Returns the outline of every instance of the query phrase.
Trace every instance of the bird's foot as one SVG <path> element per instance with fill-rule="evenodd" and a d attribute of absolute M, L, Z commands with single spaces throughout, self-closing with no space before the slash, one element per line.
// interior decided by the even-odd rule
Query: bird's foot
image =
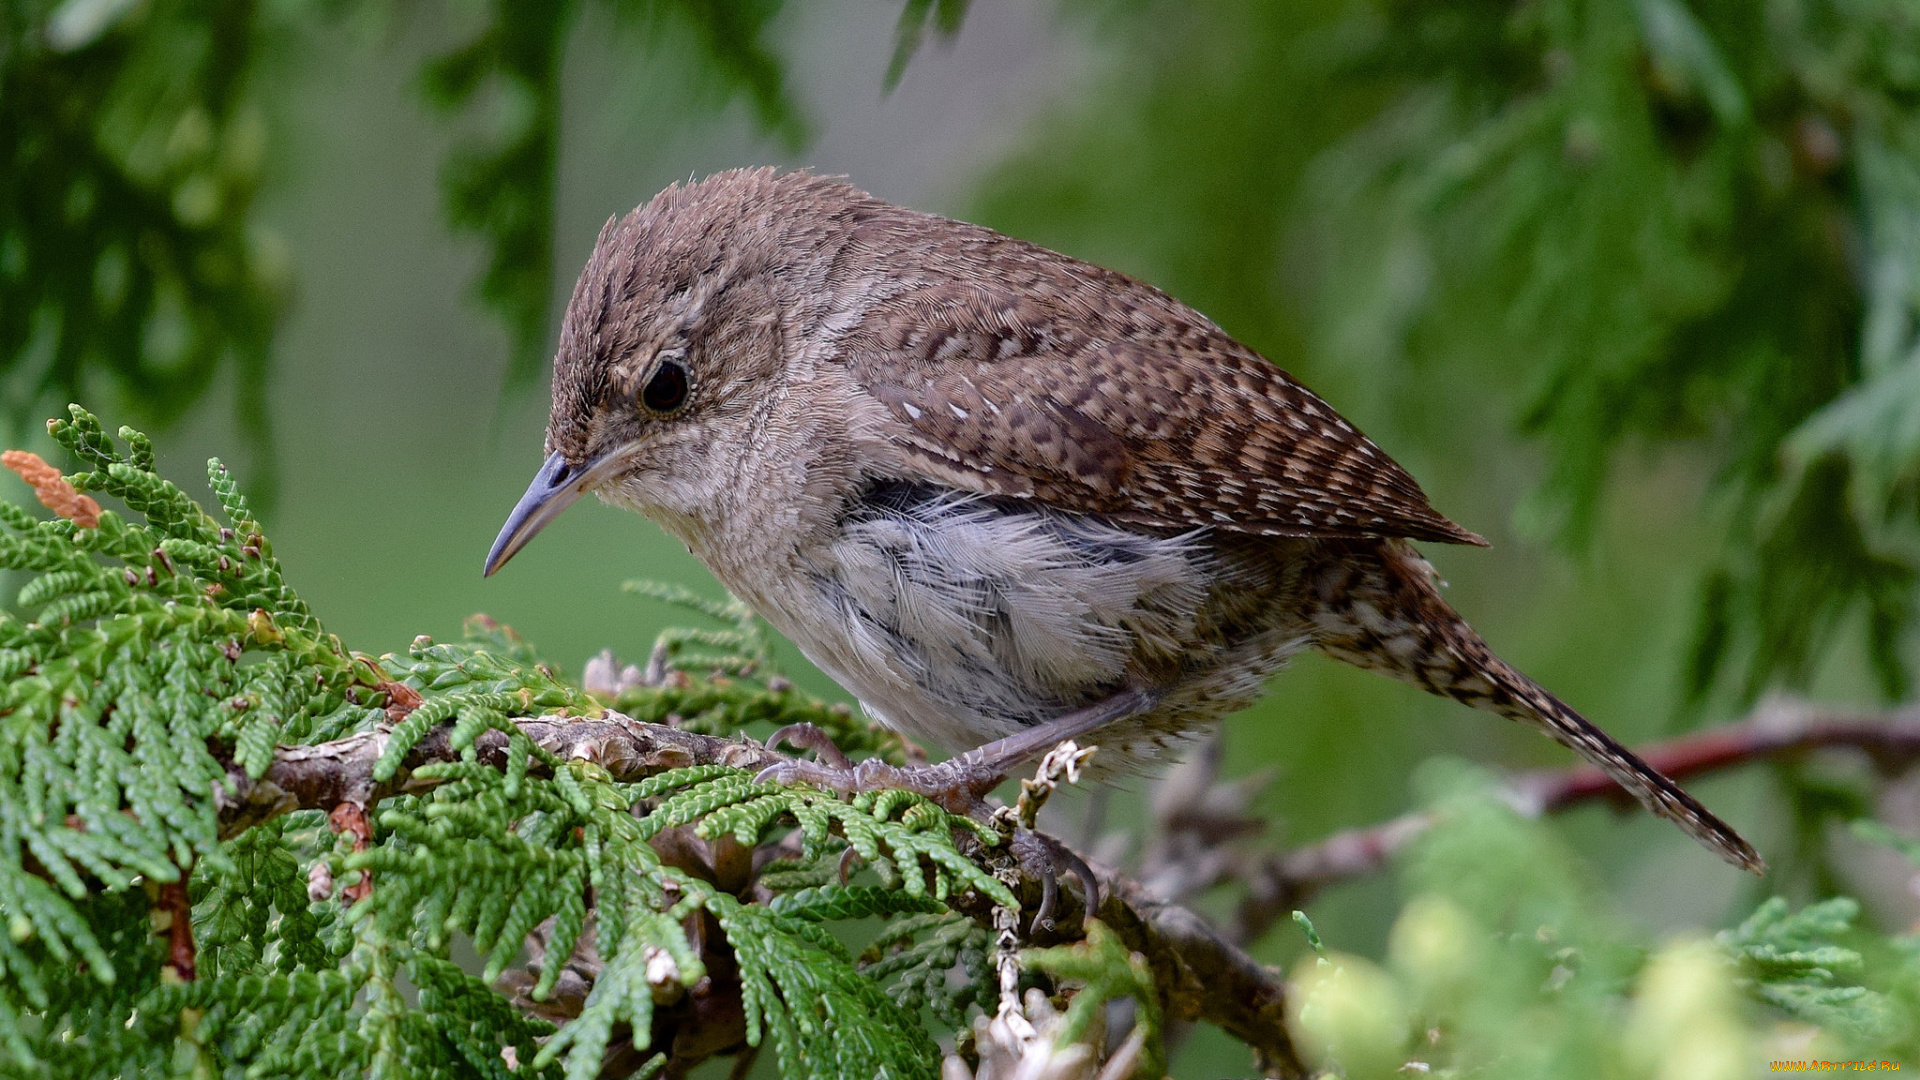
<path fill-rule="evenodd" d="M 824 730 L 809 722 L 800 722 L 781 727 L 769 735 L 764 744 L 767 749 L 774 750 L 784 743 L 799 749 L 812 749 L 820 761 L 833 768 L 845 770 L 851 767 L 850 761 Z"/>
<path fill-rule="evenodd" d="M 985 796 L 1013 770 L 1064 740 L 1080 738 L 1118 720 L 1150 710 L 1160 699 L 1157 691 L 1132 687 L 1093 705 L 1056 717 L 938 764 L 899 767 L 872 760 L 851 765 L 823 731 L 811 724 L 792 724 L 773 733 L 766 742 L 769 749 L 783 743 L 814 750 L 820 761 L 787 760 L 763 769 L 756 778 L 764 782 L 790 783 L 801 782 L 844 793 L 898 788 L 916 792 L 954 813 L 971 814 L 982 807 Z"/>
<path fill-rule="evenodd" d="M 1102 902 L 1102 895 L 1097 877 L 1089 865 L 1062 842 L 1036 830 L 1020 829 L 1013 834 L 1010 850 L 1024 873 L 1038 882 L 1042 891 L 1041 900 L 1030 926 L 1030 935 L 1052 929 L 1060 893 L 1059 879 L 1062 872 L 1069 873 L 1081 883 L 1084 900 L 1083 919 L 1097 913 Z"/>

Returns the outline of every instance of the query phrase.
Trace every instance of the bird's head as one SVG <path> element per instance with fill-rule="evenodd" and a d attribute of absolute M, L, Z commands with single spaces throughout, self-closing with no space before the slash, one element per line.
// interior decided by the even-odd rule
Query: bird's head
<path fill-rule="evenodd" d="M 842 182 L 763 169 L 733 171 L 667 189 L 626 217 L 606 223 L 569 302 L 556 355 L 545 462 L 496 539 L 484 568 L 490 576 L 576 499 L 590 492 L 632 509 L 682 519 L 697 518 L 731 476 L 725 465 L 752 435 L 755 411 L 776 389 L 784 360 L 785 322 L 803 307 L 811 256 L 832 239 L 845 219 L 844 209 L 868 198 Z"/>

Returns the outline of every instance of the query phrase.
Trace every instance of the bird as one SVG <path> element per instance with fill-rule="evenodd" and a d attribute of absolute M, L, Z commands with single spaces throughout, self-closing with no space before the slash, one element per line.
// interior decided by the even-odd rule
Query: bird
<path fill-rule="evenodd" d="M 756 167 L 675 184 L 602 228 L 561 321 L 543 463 L 486 557 L 490 576 L 569 505 L 587 493 L 652 519 L 886 727 L 958 753 L 940 764 L 907 766 L 793 758 L 765 775 L 843 791 L 901 785 L 959 807 L 973 805 L 1014 769 L 1068 738 L 1093 743 L 1102 777 L 1148 770 L 1226 715 L 1251 704 L 1290 657 L 1309 649 L 1538 729 L 1602 770 L 1628 793 L 1732 864 L 1759 874 L 1766 865 L 1753 847 L 1682 788 L 1496 654 L 1451 606 L 1414 543 L 1487 544 L 1434 509 L 1412 476 L 1315 393 L 1192 308 L 1145 282 L 985 228 L 885 203 L 837 177 Z M 768 739 L 806 745 L 803 732 Z"/>

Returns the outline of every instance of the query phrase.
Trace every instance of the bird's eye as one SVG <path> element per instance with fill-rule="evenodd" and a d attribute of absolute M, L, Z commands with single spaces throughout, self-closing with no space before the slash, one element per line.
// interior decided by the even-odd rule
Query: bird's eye
<path fill-rule="evenodd" d="M 687 401 L 690 390 L 690 384 L 685 366 L 675 359 L 662 359 L 656 366 L 640 394 L 641 403 L 648 411 L 658 415 L 669 415 L 681 409 Z"/>

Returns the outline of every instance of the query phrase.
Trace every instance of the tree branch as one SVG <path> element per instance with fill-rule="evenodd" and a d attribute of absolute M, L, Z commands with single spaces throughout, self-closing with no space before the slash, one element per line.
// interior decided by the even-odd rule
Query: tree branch
<path fill-rule="evenodd" d="M 392 796 L 428 791 L 440 782 L 412 775 L 422 765 L 460 760 L 448 742 L 451 725 L 442 725 L 416 743 L 390 781 L 375 783 L 371 771 L 386 749 L 390 738 L 385 731 L 363 732 L 325 744 L 276 748 L 274 761 L 258 780 L 250 780 L 235 764 L 228 767 L 230 790 L 219 793 L 221 836 L 227 839 L 277 816 L 300 809 L 331 809 L 344 803 L 366 807 Z M 755 742 L 699 734 L 642 722 L 610 710 L 601 718 L 551 716 L 516 718 L 514 724 L 536 744 L 561 758 L 593 761 L 620 781 L 634 781 L 669 769 L 698 764 L 720 764 L 746 769 L 757 769 L 787 759 Z M 504 732 L 488 731 L 473 742 L 478 759 L 495 767 L 505 767 L 508 738 Z"/>
<path fill-rule="evenodd" d="M 1205 1020 L 1252 1047 L 1263 1076 L 1304 1076 L 1309 1072 L 1297 1056 L 1286 1027 L 1286 990 L 1283 973 L 1261 964 L 1199 916 L 1181 905 L 1156 901 L 1140 885 L 1118 875 L 1102 875 L 1105 897 L 1099 915 L 1131 949 L 1144 955 L 1161 984 L 1163 1011 L 1168 1018 L 1189 1023 Z"/>
<path fill-rule="evenodd" d="M 1838 715 L 1805 703 L 1776 700 L 1762 705 L 1743 721 L 1647 746 L 1637 751 L 1650 765 L 1678 781 L 1753 762 L 1781 760 L 1821 748 L 1848 747 L 1864 750 L 1881 772 L 1895 772 L 1920 760 L 1920 705 L 1878 714 Z M 1301 907 L 1323 888 L 1376 871 L 1434 823 L 1431 813 L 1413 812 L 1370 827 L 1336 833 L 1316 843 L 1222 870 L 1212 884 L 1235 878 L 1246 882 L 1249 892 L 1227 937 L 1239 943 L 1254 940 L 1282 914 Z M 1507 786 L 1508 801 L 1521 813 L 1533 818 L 1601 800 L 1631 806 L 1632 798 L 1596 767 L 1585 764 L 1571 768 L 1537 770 L 1517 775 Z"/>

